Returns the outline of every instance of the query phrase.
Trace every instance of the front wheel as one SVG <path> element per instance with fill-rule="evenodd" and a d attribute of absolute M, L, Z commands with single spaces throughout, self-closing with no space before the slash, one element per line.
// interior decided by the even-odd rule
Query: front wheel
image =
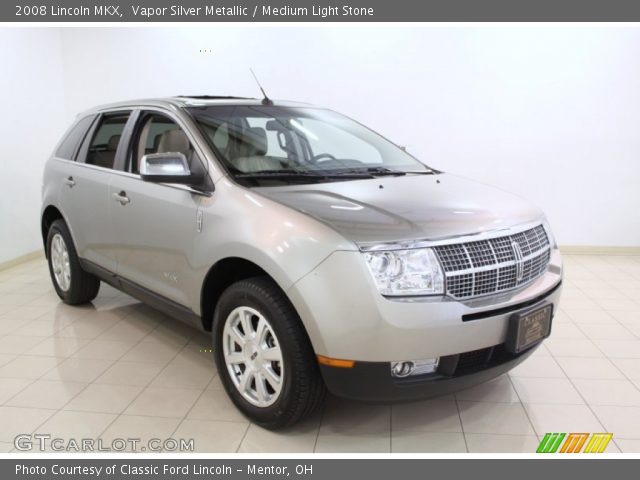
<path fill-rule="evenodd" d="M 266 428 L 276 429 L 292 425 L 315 411 L 324 399 L 325 389 L 311 344 L 293 307 L 275 283 L 266 277 L 256 277 L 234 283 L 222 294 L 215 311 L 212 332 L 215 358 L 219 374 L 226 391 L 238 409 L 254 422 Z"/>

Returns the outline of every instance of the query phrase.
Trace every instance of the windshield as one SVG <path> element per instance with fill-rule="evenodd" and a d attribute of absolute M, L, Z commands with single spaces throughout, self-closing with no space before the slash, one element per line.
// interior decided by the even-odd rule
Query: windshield
<path fill-rule="evenodd" d="M 237 179 L 269 179 L 273 181 L 333 181 L 357 178 L 369 178 L 381 175 L 429 174 L 433 171 L 391 142 L 353 120 L 329 110 L 318 108 L 295 108 L 272 106 L 210 106 L 187 108 L 201 129 L 213 150 Z"/>

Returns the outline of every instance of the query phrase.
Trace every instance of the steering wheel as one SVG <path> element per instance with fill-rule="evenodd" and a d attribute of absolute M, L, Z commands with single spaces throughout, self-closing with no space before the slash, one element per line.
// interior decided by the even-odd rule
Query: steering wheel
<path fill-rule="evenodd" d="M 316 155 L 310 160 L 314 163 L 319 163 L 323 161 L 327 161 L 336 160 L 336 157 L 328 153 L 323 153 Z"/>

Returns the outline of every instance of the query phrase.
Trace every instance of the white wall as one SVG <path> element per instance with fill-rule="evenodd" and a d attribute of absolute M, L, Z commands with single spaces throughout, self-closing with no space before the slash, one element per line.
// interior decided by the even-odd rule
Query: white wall
<path fill-rule="evenodd" d="M 258 91 L 247 69 L 252 65 L 271 97 L 310 102 L 330 107 L 354 117 L 403 145 L 430 165 L 515 191 L 537 203 L 547 212 L 561 245 L 640 246 L 640 28 L 584 27 L 362 27 L 222 27 L 192 28 L 61 28 L 66 124 L 79 111 L 104 102 L 140 97 L 182 94 L 226 94 L 256 96 Z M 56 92 L 58 66 L 49 51 L 57 46 L 52 30 L 23 31 L 19 34 L 31 38 L 29 45 L 51 38 L 44 52 L 35 47 L 16 56 L 26 69 L 45 69 L 33 59 L 44 61 L 53 76 L 38 75 L 24 86 L 11 83 L 2 90 L 8 98 L 22 97 L 22 90 Z M 45 126 L 37 130 L 43 141 L 28 147 L 34 149 L 31 170 L 38 168 L 58 136 Z M 39 174 L 25 176 L 34 191 L 39 188 Z M 6 212 L 16 217 L 5 205 L 5 192 L 0 220 L 4 227 Z M 41 102 L 28 101 L 28 109 L 36 109 Z M 211 49 L 213 53 L 199 53 L 200 49 Z M 17 131 L 5 126 L 3 132 Z"/>
<path fill-rule="evenodd" d="M 42 248 L 42 243 L 39 228 L 42 171 L 43 165 L 61 135 L 68 125 L 64 113 L 60 32 L 57 28 L 37 29 L 0 28 L 0 110 L 0 138 L 1 142 L 0 165 L 0 264 Z"/>
<path fill-rule="evenodd" d="M 133 97 L 200 93 L 256 96 L 257 90 L 247 69 L 252 65 L 270 96 L 327 105 L 358 119 L 403 145 L 429 164 L 514 191 L 536 202 L 546 211 L 562 245 L 640 246 L 640 28 L 582 27 L 357 27 L 319 27 L 76 29 L 63 31 L 67 107 L 73 112 L 97 103 Z M 210 54 L 199 53 L 199 49 L 213 49 Z"/>

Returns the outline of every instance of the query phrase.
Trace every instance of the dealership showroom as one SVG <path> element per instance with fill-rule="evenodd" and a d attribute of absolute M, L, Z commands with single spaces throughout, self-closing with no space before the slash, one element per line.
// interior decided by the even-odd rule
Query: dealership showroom
<path fill-rule="evenodd" d="M 167 439 L 194 439 L 195 451 L 210 453 L 533 453 L 548 432 L 611 432 L 606 453 L 640 453 L 640 54 L 640 28 L 604 25 L 447 25 L 277 26 L 0 27 L 2 170 L 0 177 L 0 452 L 19 452 L 16 435 L 48 434 L 66 445 L 70 440 L 159 439 L 165 452 L 175 448 Z M 214 228 L 234 214 L 238 232 L 255 238 L 257 259 L 283 237 L 272 258 L 288 258 L 274 269 L 292 281 L 285 286 L 274 272 L 273 285 L 307 331 L 279 341 L 286 350 L 298 337 L 314 347 L 309 368 L 320 378 L 346 378 L 371 364 L 384 365 L 384 380 L 358 378 L 363 399 L 347 399 L 332 388 L 317 407 L 286 428 L 265 428 L 241 412 L 225 390 L 264 354 L 245 355 L 241 371 L 228 362 L 226 385 L 216 369 L 211 334 L 173 318 L 171 310 L 103 282 L 95 299 L 73 306 L 60 300 L 62 265 L 73 245 L 48 260 L 43 243 L 60 250 L 48 231 L 54 218 L 41 216 L 50 187 L 44 167 L 78 114 L 100 105 L 137 99 L 185 96 L 196 117 L 209 110 L 193 96 L 257 97 L 253 110 L 269 107 L 250 69 L 275 105 L 284 100 L 326 107 L 362 123 L 382 136 L 434 170 L 397 175 L 379 168 L 363 181 L 359 169 L 350 181 L 290 180 L 284 171 L 247 186 L 219 168 L 210 194 L 166 186 L 167 197 L 148 204 L 138 228 L 159 224 L 175 212 L 158 203 L 178 194 L 207 206 L 172 223 L 165 236 L 196 243 L 200 262 L 207 254 L 197 238 L 234 236 Z M 537 231 L 547 243 L 544 268 L 514 290 L 467 300 L 450 296 L 455 271 L 440 276 L 441 294 L 394 296 L 403 282 L 378 283 L 378 264 L 401 253 L 369 251 L 349 235 L 379 243 L 420 222 L 423 234 L 410 240 L 451 242 L 453 225 L 460 235 L 485 238 L 492 228 L 478 221 L 514 214 L 523 201 L 545 215 Z M 528 308 L 526 289 L 540 284 L 551 271 L 557 280 L 548 324 L 523 357 L 509 368 L 470 385 L 460 381 L 434 395 L 378 400 L 446 372 L 448 358 L 461 363 L 465 350 L 446 351 L 447 343 L 472 345 L 492 363 L 510 341 L 507 324 L 520 315 L 500 306 L 501 321 L 473 309 L 499 298 L 515 298 Z M 179 256 L 154 267 L 151 249 L 134 252 L 163 286 L 184 283 Z M 74 236 L 109 243 L 110 220 L 88 211 L 92 202 L 75 204 L 101 231 L 70 221 Z M 386 308 L 396 311 L 472 312 L 468 319 L 422 314 L 424 318 L 397 316 L 367 330 L 360 327 Z M 266 389 L 274 402 L 309 379 L 289 374 L 287 361 L 275 368 L 286 389 Z M 260 130 L 291 156 L 292 146 L 273 119 Z M 55 191 L 82 191 L 82 179 L 64 173 Z M 418 351 L 417 342 L 438 346 L 421 357 L 398 358 L 384 351 Z M 107 201 L 113 213 L 136 206 L 121 191 Z M 312 117 L 287 122 L 316 141 Z M 523 252 L 515 234 L 509 245 L 521 281 Z M 483 325 L 491 325 L 499 345 L 473 343 L 484 335 Z M 326 254 L 302 271 L 327 242 L 341 243 Z M 424 188 L 400 195 L 402 182 L 424 182 Z M 309 247 L 293 232 L 303 222 L 307 227 Z M 438 266 L 433 251 L 448 251 L 440 245 L 422 259 Z M 223 281 L 236 273 L 223 268 L 215 271 Z M 341 277 L 322 277 L 329 263 Z M 375 391 L 378 385 L 395 385 L 394 393 Z M 212 307 L 190 313 L 213 318 Z M 137 234 L 162 244 L 148 229 Z M 362 270 L 338 259 L 357 258 Z M 200 285 L 193 280 L 190 295 L 200 295 Z M 324 312 L 324 325 L 308 326 Z M 271 193 L 287 188 L 307 193 Z M 365 353 L 348 357 L 348 348 Z M 422 327 L 433 324 L 432 338 Z M 293 260 L 283 250 L 298 250 Z M 175 299 L 176 310 L 189 308 Z M 49 160 L 63 166 L 74 162 Z"/>

